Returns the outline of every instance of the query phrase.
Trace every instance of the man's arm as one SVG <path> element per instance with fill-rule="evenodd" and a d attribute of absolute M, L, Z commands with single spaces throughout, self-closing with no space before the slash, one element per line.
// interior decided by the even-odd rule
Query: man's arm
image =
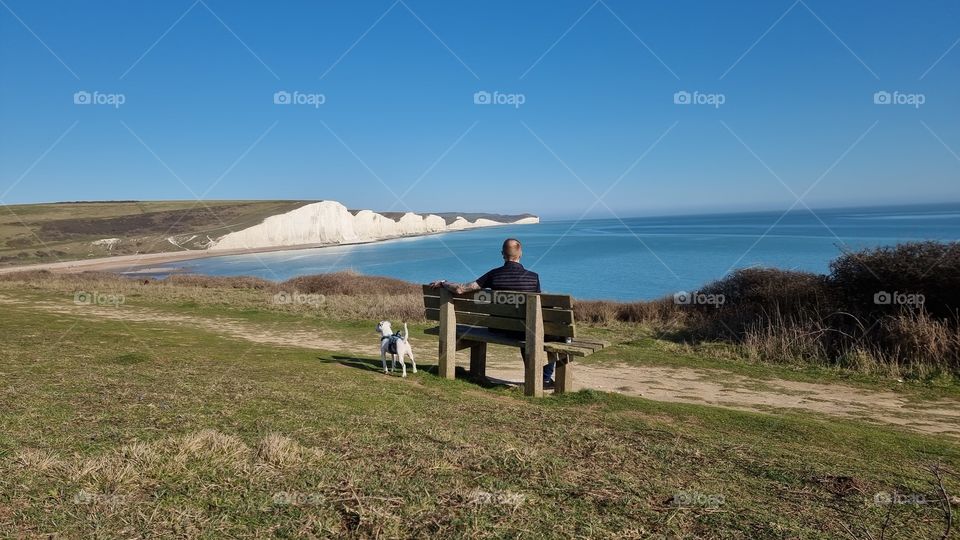
<path fill-rule="evenodd" d="M 463 284 L 442 280 L 431 282 L 430 285 L 433 288 L 440 288 L 442 287 L 455 294 L 462 294 L 481 290 L 481 286 L 475 281 L 467 284 Z"/>

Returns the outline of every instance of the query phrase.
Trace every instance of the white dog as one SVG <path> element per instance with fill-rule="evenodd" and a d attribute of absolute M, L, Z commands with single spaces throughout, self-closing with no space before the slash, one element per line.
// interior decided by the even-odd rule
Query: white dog
<path fill-rule="evenodd" d="M 398 358 L 402 368 L 402 377 L 407 377 L 404 359 L 405 354 L 410 358 L 412 365 L 412 372 L 417 374 L 417 369 L 413 352 L 408 339 L 409 334 L 406 323 L 404 323 L 404 330 L 402 334 L 398 332 L 394 334 L 389 321 L 382 321 L 377 324 L 376 331 L 381 335 L 381 340 L 380 347 L 382 364 L 384 373 L 388 373 L 386 362 L 386 354 L 389 352 L 392 356 L 392 364 L 389 372 L 394 371 Z"/>

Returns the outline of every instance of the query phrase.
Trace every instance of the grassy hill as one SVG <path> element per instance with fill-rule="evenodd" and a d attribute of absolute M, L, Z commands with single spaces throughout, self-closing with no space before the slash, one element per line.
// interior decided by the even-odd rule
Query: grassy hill
<path fill-rule="evenodd" d="M 88 258 L 201 249 L 208 239 L 258 224 L 267 217 L 292 210 L 313 201 L 141 201 L 112 202 L 73 202 L 6 206 L 0 216 L 0 266 L 55 262 Z"/>
<path fill-rule="evenodd" d="M 592 391 L 534 400 L 517 391 L 434 377 L 437 348 L 420 323 L 410 325 L 421 370 L 407 379 L 380 374 L 372 318 L 355 315 L 361 307 L 373 313 L 390 304 L 396 294 L 344 295 L 331 292 L 321 307 L 277 305 L 259 281 L 178 278 L 164 283 L 91 275 L 59 276 L 38 273 L 0 278 L 0 381 L 0 536 L 125 537 L 436 538 L 941 538 L 959 489 L 960 448 L 953 437 L 926 435 L 885 424 L 774 407 L 765 412 L 657 401 Z M 676 358 L 632 339 L 640 329 L 616 325 L 584 331 L 610 333 L 624 339 L 595 361 L 613 364 L 630 356 L 639 372 Z M 121 303 L 76 303 L 78 290 L 125 295 Z M 903 385 L 902 397 L 932 407 L 936 401 Z M 716 375 L 734 363 L 702 359 Z M 306 339 L 320 339 L 328 345 L 308 346 Z M 271 340 L 280 331 L 289 341 Z"/>
<path fill-rule="evenodd" d="M 4 206 L 4 212 L 0 212 L 0 267 L 114 256 L 181 251 L 188 249 L 204 249 L 211 239 L 258 224 L 271 215 L 285 213 L 314 201 L 139 201 L 71 202 Z M 483 218 L 507 222 L 533 216 L 529 214 L 510 216 L 495 214 L 442 212 L 438 214 L 451 224 L 458 215 L 472 221 Z M 397 220 L 404 212 L 386 212 L 385 216 Z"/>

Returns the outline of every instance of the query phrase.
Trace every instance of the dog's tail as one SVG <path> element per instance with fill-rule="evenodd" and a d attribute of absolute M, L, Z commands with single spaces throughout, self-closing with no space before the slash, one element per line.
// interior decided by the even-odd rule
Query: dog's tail
<path fill-rule="evenodd" d="M 409 334 L 406 321 L 405 323 L 404 321 L 404 330 L 403 337 L 404 341 L 409 341 L 408 338 Z"/>

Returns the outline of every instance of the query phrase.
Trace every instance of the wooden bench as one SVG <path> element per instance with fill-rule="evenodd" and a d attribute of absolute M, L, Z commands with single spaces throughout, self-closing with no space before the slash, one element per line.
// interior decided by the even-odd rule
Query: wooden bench
<path fill-rule="evenodd" d="M 574 321 L 572 298 L 568 295 L 499 291 L 483 291 L 456 295 L 442 288 L 436 290 L 425 284 L 423 288 L 425 315 L 428 320 L 439 321 L 439 326 L 426 330 L 426 334 L 439 335 L 439 376 L 450 379 L 455 377 L 455 354 L 457 350 L 470 349 L 470 377 L 485 380 L 487 343 L 523 348 L 527 361 L 525 366 L 524 389 L 526 396 L 543 396 L 542 368 L 547 361 L 547 355 L 557 355 L 556 394 L 573 390 L 572 357 L 584 357 L 609 345 L 603 341 L 577 338 Z M 496 332 L 495 330 L 522 333 L 522 338 Z M 545 341 L 545 336 L 564 338 L 563 342 Z"/>

